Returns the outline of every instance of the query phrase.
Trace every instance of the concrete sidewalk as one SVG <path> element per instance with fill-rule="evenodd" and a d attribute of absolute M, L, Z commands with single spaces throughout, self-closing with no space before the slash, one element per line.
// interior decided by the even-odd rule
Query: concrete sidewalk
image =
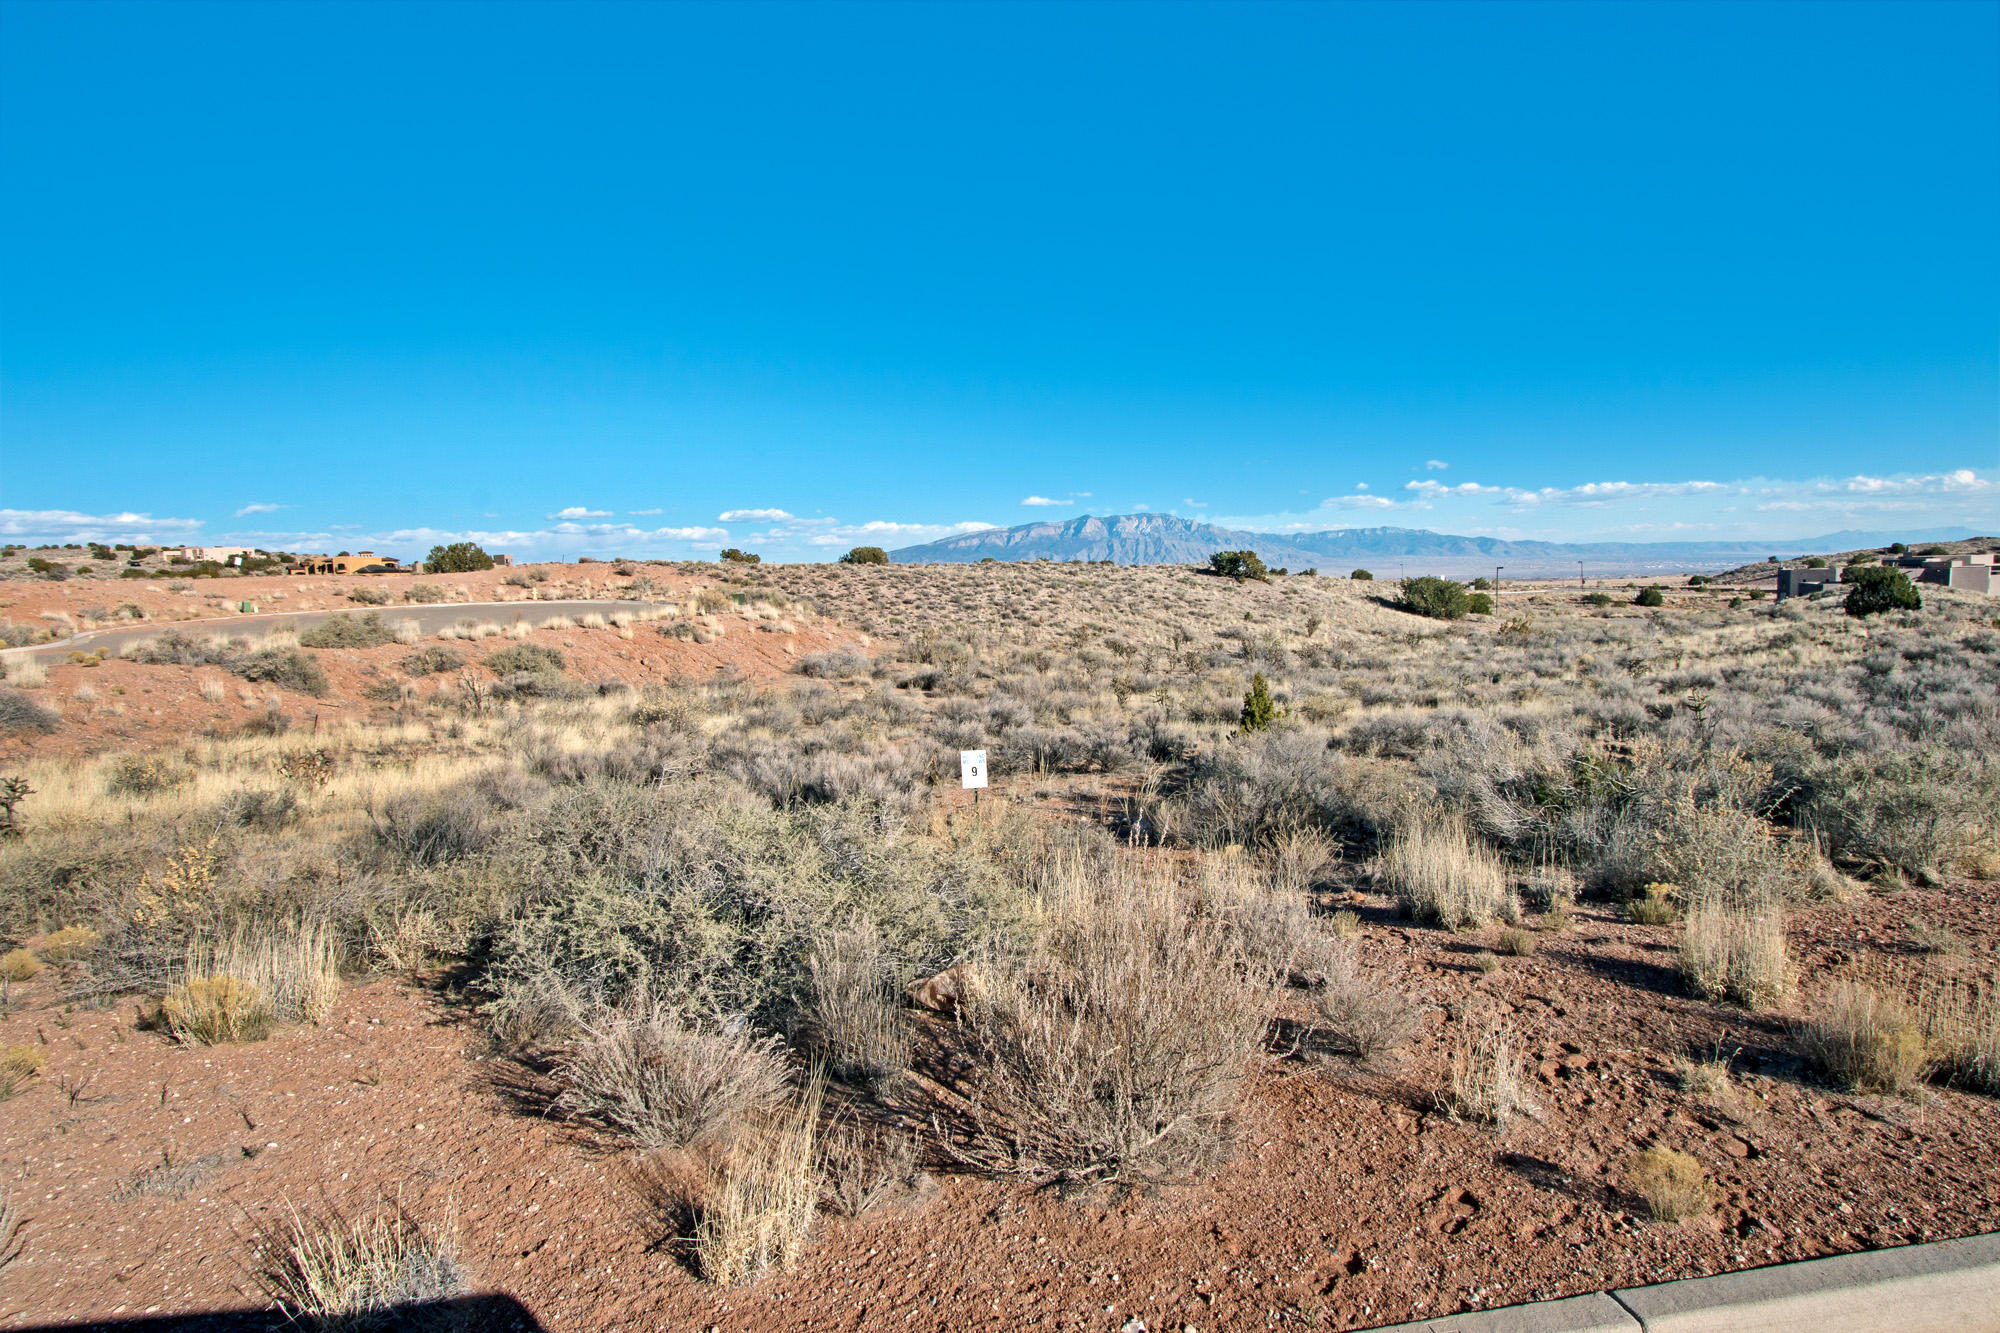
<path fill-rule="evenodd" d="M 1949 1241 L 1865 1252 L 1557 1300 L 1466 1313 L 1384 1327 L 1372 1333 L 1888 1333 L 2000 1333 L 2000 1232 Z"/>

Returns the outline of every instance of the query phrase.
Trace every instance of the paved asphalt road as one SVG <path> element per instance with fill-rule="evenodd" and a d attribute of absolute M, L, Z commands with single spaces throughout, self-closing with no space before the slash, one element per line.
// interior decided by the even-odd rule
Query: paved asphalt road
<path fill-rule="evenodd" d="M 617 611 L 638 612 L 656 607 L 655 603 L 620 600 L 583 601 L 579 600 L 452 604 L 415 604 L 379 607 L 357 606 L 340 611 L 261 613 L 199 620 L 143 622 L 125 627 L 87 631 L 64 641 L 0 650 L 0 656 L 60 662 L 72 651 L 110 652 L 135 643 L 156 639 L 169 628 L 200 636 L 220 634 L 263 634 L 283 627 L 302 631 L 341 613 L 357 618 L 378 611 L 385 625 L 393 629 L 400 621 L 415 621 L 421 634 L 429 634 L 461 622 L 494 622 L 505 628 L 522 621 L 535 626 L 557 617 L 577 618 L 593 613 L 602 615 Z"/>

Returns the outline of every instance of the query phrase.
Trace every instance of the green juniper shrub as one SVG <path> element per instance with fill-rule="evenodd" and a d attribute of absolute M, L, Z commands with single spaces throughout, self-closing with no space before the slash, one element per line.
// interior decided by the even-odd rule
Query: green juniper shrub
<path fill-rule="evenodd" d="M 466 573 L 494 568 L 493 558 L 474 542 L 464 541 L 434 546 L 424 562 L 426 569 L 432 573 Z"/>
<path fill-rule="evenodd" d="M 1209 573 L 1219 576 L 1231 578 L 1240 583 L 1249 580 L 1268 581 L 1269 572 L 1261 558 L 1254 550 L 1239 550 L 1213 553 L 1210 558 Z"/>
<path fill-rule="evenodd" d="M 1245 694 L 1241 715 L 1241 729 L 1245 732 L 1261 731 L 1269 726 L 1275 717 L 1276 708 L 1263 673 L 1254 673 L 1250 690 Z"/>
<path fill-rule="evenodd" d="M 1894 610 L 1921 610 L 1922 597 L 1902 570 L 1881 566 L 1850 567 L 1848 574 L 1849 590 L 1844 601 L 1844 609 L 1849 616 L 1860 618 Z"/>
<path fill-rule="evenodd" d="M 840 558 L 840 563 L 852 565 L 885 565 L 890 563 L 886 551 L 882 548 L 874 546 L 859 546 L 852 549 Z"/>
<path fill-rule="evenodd" d="M 1608 594 L 1601 592 L 1594 592 L 1586 594 L 1581 600 L 1586 604 L 1601 607 L 1613 604 L 1614 599 Z"/>
<path fill-rule="evenodd" d="M 1356 581 L 1373 581 L 1374 577 L 1371 571 L 1364 568 L 1356 568 L 1350 572 L 1349 579 Z"/>
<path fill-rule="evenodd" d="M 1494 609 L 1491 596 L 1485 592 L 1475 592 L 1468 595 L 1467 602 L 1467 614 L 1482 615 L 1491 615 Z"/>
<path fill-rule="evenodd" d="M 1652 585 L 1640 590 L 1634 599 L 1634 604 L 1642 607 L 1655 608 L 1665 605 L 1663 591 L 1658 587 Z"/>
<path fill-rule="evenodd" d="M 1427 618 L 1453 620 L 1462 618 L 1470 612 L 1470 595 L 1464 584 L 1435 576 L 1420 576 L 1402 579 L 1399 606 L 1404 610 Z"/>
<path fill-rule="evenodd" d="M 722 550 L 719 554 L 720 561 L 737 564 L 752 565 L 761 564 L 761 556 L 732 547 Z"/>

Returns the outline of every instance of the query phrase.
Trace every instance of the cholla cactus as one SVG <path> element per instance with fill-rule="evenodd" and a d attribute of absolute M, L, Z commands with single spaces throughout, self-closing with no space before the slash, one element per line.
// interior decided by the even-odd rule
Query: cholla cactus
<path fill-rule="evenodd" d="M 19 838 L 22 832 L 16 812 L 16 806 L 34 791 L 23 777 L 8 777 L 0 780 L 0 838 Z"/>

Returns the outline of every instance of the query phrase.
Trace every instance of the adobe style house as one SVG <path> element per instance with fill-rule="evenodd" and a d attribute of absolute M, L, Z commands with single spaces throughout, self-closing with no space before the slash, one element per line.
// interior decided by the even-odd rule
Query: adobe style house
<path fill-rule="evenodd" d="M 395 557 L 378 556 L 369 550 L 351 554 L 302 556 L 290 571 L 295 575 L 306 574 L 398 573 L 408 572 Z"/>
<path fill-rule="evenodd" d="M 170 558 L 178 557 L 195 563 L 210 562 L 221 564 L 238 564 L 245 557 L 255 553 L 252 549 L 238 546 L 183 546 L 178 548 L 169 548 L 163 554 Z"/>
<path fill-rule="evenodd" d="M 1958 556 L 1928 556 L 1907 555 L 1898 558 L 1894 563 L 1906 570 L 1913 581 L 1942 584 L 1949 587 L 1991 595 L 2000 590 L 1995 581 L 1996 553 L 1988 552 Z"/>
<path fill-rule="evenodd" d="M 1996 552 L 1956 556 L 1931 556 L 1905 555 L 1883 559 L 1884 566 L 1902 569 L 1914 583 L 1940 584 L 1951 588 L 1991 595 L 2000 593 L 2000 579 L 1996 579 Z M 1840 583 L 1841 571 L 1831 568 L 1802 568 L 1779 569 L 1777 576 L 1777 596 L 1779 600 L 1826 590 Z"/>
<path fill-rule="evenodd" d="M 1839 571 L 1829 567 L 1807 568 L 1781 568 L 1777 574 L 1776 598 L 1781 601 L 1793 596 L 1801 596 L 1820 591 L 1838 581 Z"/>

